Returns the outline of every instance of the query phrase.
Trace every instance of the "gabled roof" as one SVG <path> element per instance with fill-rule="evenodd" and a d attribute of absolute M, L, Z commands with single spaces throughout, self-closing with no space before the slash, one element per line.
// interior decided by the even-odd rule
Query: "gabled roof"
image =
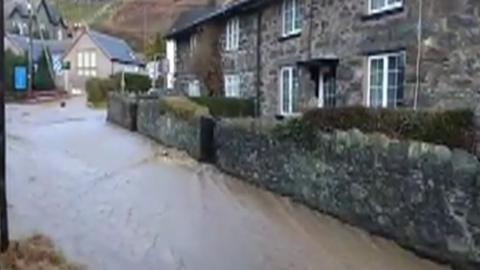
<path fill-rule="evenodd" d="M 124 63 L 138 64 L 142 64 L 137 58 L 135 52 L 131 48 L 124 40 L 108 35 L 99 32 L 93 31 L 88 31 L 89 35 L 94 41 L 107 55 L 110 59 L 116 61 Z"/>
<path fill-rule="evenodd" d="M 51 54 L 58 54 L 62 55 L 66 52 L 72 41 L 73 40 L 60 40 L 62 41 L 54 40 L 47 40 L 43 41 L 38 39 L 33 39 L 33 51 L 32 55 L 35 60 L 38 60 L 42 53 L 44 47 L 48 48 Z M 28 37 L 14 34 L 6 34 L 6 38 L 7 38 L 14 44 L 19 48 L 24 51 L 29 51 L 29 42 Z"/>
<path fill-rule="evenodd" d="M 72 50 L 83 36 L 88 35 L 92 40 L 105 55 L 108 58 L 112 61 L 126 64 L 139 65 L 143 65 L 144 63 L 136 57 L 135 52 L 131 48 L 124 40 L 102 33 L 92 30 L 84 30 L 84 32 L 77 37 L 66 54 Z"/>
<path fill-rule="evenodd" d="M 4 4 L 4 18 L 8 18 L 8 17 L 12 12 L 14 8 L 15 8 L 17 3 L 16 0 L 6 0 Z"/>
<path fill-rule="evenodd" d="M 40 0 L 40 2 L 37 7 L 37 13 L 39 12 L 42 7 L 44 7 L 48 18 L 51 24 L 55 26 L 59 26 L 60 25 L 64 27 L 65 29 L 66 25 L 63 19 L 63 18 L 57 8 L 51 5 L 46 1 L 48 0 Z"/>
<path fill-rule="evenodd" d="M 18 13 L 21 17 L 26 18 L 29 16 L 28 11 L 27 5 L 25 1 L 19 1 L 15 0 L 10 2 L 5 7 L 6 17 L 11 17 L 14 13 Z"/>
<path fill-rule="evenodd" d="M 202 7 L 197 7 L 182 13 L 180 15 L 172 26 L 169 30 L 166 36 L 167 37 L 176 35 L 177 33 L 181 33 L 187 30 L 198 21 L 200 21 L 216 10 L 216 7 L 208 6 L 204 6 Z"/>
<path fill-rule="evenodd" d="M 229 1 L 225 4 L 217 7 L 197 18 L 193 20 L 191 20 L 180 28 L 172 28 L 169 33 L 164 37 L 168 38 L 174 38 L 180 35 L 190 31 L 196 27 L 204 23 L 224 17 L 234 16 L 239 13 L 258 8 L 276 0 L 232 0 L 234 1 Z"/>
<path fill-rule="evenodd" d="M 65 29 L 67 27 L 59 11 L 46 0 L 39 0 L 36 10 L 37 14 L 42 8 L 44 8 L 48 19 L 51 24 L 55 26 L 61 26 Z M 7 17 L 11 17 L 16 11 L 22 17 L 26 19 L 30 16 L 29 15 L 27 4 L 28 5 L 27 1 L 17 0 L 13 0 L 8 3 L 8 10 L 6 10 Z"/>

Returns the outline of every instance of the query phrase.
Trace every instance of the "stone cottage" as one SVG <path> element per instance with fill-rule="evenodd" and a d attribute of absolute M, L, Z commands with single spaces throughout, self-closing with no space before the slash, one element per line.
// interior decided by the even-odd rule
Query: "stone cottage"
<path fill-rule="evenodd" d="M 42 0 L 38 1 L 33 1 L 35 8 L 33 16 L 33 34 L 35 38 L 63 40 L 68 38 L 68 29 L 67 25 L 59 11 L 46 0 Z M 29 29 L 28 25 L 29 21 L 29 3 L 26 1 L 14 1 L 8 5 L 5 24 L 7 32 L 20 35 L 28 35 Z"/>
<path fill-rule="evenodd" d="M 261 114 L 265 116 L 294 115 L 313 107 L 327 107 L 361 105 L 372 107 L 443 108 L 467 107 L 478 108 L 480 97 L 480 0 L 349 0 L 336 1 L 324 0 L 238 0 L 204 13 L 184 23 L 181 28 L 173 28 L 166 38 L 176 41 L 176 87 L 184 88 L 200 84 L 191 74 L 186 64 L 196 35 L 201 35 L 204 26 L 214 23 L 224 29 L 220 39 L 222 60 L 225 77 L 225 91 L 226 95 L 258 97 Z"/>

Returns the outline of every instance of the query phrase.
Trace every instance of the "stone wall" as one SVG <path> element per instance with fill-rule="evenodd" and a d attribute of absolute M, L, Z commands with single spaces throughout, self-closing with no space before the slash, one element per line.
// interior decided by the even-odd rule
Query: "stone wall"
<path fill-rule="evenodd" d="M 346 222 L 392 239 L 403 246 L 440 261 L 450 263 L 461 269 L 480 269 L 480 162 L 473 156 L 463 151 L 422 143 L 391 140 L 381 135 L 364 135 L 358 131 L 340 132 L 332 134 L 320 134 L 309 143 L 299 144 L 292 141 L 277 138 L 269 131 L 259 133 L 224 120 L 215 127 L 215 143 L 218 168 L 256 185 L 295 199 L 313 208 L 337 217 Z"/>
<path fill-rule="evenodd" d="M 108 98 L 107 121 L 121 126 L 131 131 L 136 131 L 137 127 L 136 123 L 137 107 L 137 101 L 135 97 L 130 97 L 116 93 L 110 93 Z"/>
<path fill-rule="evenodd" d="M 299 61 L 336 58 L 339 60 L 337 67 L 337 106 L 345 106 L 366 104 L 367 78 L 367 55 L 377 53 L 404 50 L 406 54 L 406 69 L 403 105 L 412 108 L 417 78 L 416 71 L 418 50 L 417 29 L 419 18 L 419 0 L 406 1 L 403 9 L 392 13 L 373 16 L 368 15 L 368 0 L 346 1 L 328 1 L 302 0 L 305 19 L 301 34 L 287 39 L 282 38 L 281 1 L 270 5 L 263 10 L 261 57 L 262 61 L 262 111 L 264 115 L 279 114 L 279 71 L 282 66 L 288 65 L 297 66 Z M 422 42 L 420 74 L 419 106 L 429 108 L 454 108 L 467 106 L 474 109 L 478 106 L 480 99 L 480 70 L 478 66 L 478 43 L 480 39 L 480 4 L 475 0 L 424 0 L 422 16 Z M 300 106 L 303 110 L 316 106 L 318 85 L 315 81 L 317 69 L 312 70 L 300 65 L 299 70 L 301 78 L 300 84 L 301 92 Z"/>
<path fill-rule="evenodd" d="M 214 123 L 212 119 L 202 117 L 189 120 L 182 119 L 162 109 L 158 100 L 139 100 L 138 108 L 137 121 L 138 132 L 160 142 L 165 145 L 186 151 L 189 155 L 198 160 L 210 160 L 212 155 L 212 149 L 213 131 Z"/>

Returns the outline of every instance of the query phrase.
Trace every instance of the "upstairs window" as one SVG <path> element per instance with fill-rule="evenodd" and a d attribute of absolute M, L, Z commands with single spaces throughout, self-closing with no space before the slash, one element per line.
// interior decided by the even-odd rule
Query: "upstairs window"
<path fill-rule="evenodd" d="M 369 0 L 369 13 L 372 14 L 379 13 L 390 10 L 398 8 L 401 8 L 403 5 L 403 0 Z"/>
<path fill-rule="evenodd" d="M 282 13 L 283 29 L 282 33 L 284 37 L 301 33 L 303 24 L 303 16 L 300 4 L 300 0 L 283 0 Z"/>
<path fill-rule="evenodd" d="M 233 51 L 238 50 L 239 46 L 240 30 L 240 21 L 238 17 L 237 17 L 228 21 L 226 28 L 226 44 L 225 46 L 227 51 Z"/>
<path fill-rule="evenodd" d="M 367 104 L 370 107 L 394 108 L 403 104 L 404 86 L 405 60 L 405 52 L 397 52 L 399 53 L 394 53 L 370 56 L 368 61 L 369 61 Z"/>
<path fill-rule="evenodd" d="M 239 76 L 237 75 L 226 75 L 225 78 L 225 96 L 228 97 L 239 97 L 240 95 L 240 83 Z"/>

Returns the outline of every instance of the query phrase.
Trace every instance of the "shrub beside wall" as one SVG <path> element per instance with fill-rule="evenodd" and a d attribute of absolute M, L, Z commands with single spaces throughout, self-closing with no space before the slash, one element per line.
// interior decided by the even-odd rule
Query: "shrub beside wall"
<path fill-rule="evenodd" d="M 450 150 L 446 147 L 417 142 L 397 141 L 380 134 L 366 135 L 357 130 L 328 133 L 317 132 L 308 139 L 315 143 L 309 144 L 287 137 L 279 137 L 275 131 L 252 129 L 253 124 L 238 124 L 234 121 L 220 121 L 215 128 L 216 165 L 221 169 L 242 179 L 279 194 L 291 197 L 313 208 L 337 217 L 349 223 L 392 239 L 404 246 L 441 261 L 449 262 L 463 269 L 480 269 L 480 202 L 479 198 L 480 162 L 473 156 L 462 150 Z"/>
<path fill-rule="evenodd" d="M 224 97 L 191 97 L 190 99 L 196 103 L 197 103 L 208 108 L 212 116 L 217 117 L 229 118 L 246 117 L 253 117 L 255 114 L 255 105 L 253 99 L 230 98 Z"/>
<path fill-rule="evenodd" d="M 115 86 L 110 79 L 90 78 L 86 83 L 87 100 L 88 102 L 93 104 L 94 105 L 101 105 L 101 104 L 106 102 L 108 97 L 109 92 L 113 92 L 115 90 Z"/>
<path fill-rule="evenodd" d="M 317 109 L 307 112 L 300 121 L 303 123 L 293 123 L 289 128 L 304 128 L 329 132 L 336 130 L 347 130 L 355 128 L 367 133 L 378 132 L 393 138 L 415 140 L 461 148 L 474 153 L 475 141 L 474 115 L 473 111 L 467 109 L 443 111 L 423 111 L 376 109 L 371 109 L 363 107 L 351 107 L 352 108 Z M 301 133 L 308 134 L 310 131 L 304 129 Z"/>
<path fill-rule="evenodd" d="M 146 75 L 130 73 L 126 73 L 124 74 L 125 82 L 125 92 L 143 93 L 147 92 L 151 87 L 151 82 L 150 78 Z M 114 84 L 116 89 L 119 90 L 121 89 L 121 84 L 122 74 L 120 73 L 116 73 L 118 74 L 114 74 L 111 78 Z"/>

